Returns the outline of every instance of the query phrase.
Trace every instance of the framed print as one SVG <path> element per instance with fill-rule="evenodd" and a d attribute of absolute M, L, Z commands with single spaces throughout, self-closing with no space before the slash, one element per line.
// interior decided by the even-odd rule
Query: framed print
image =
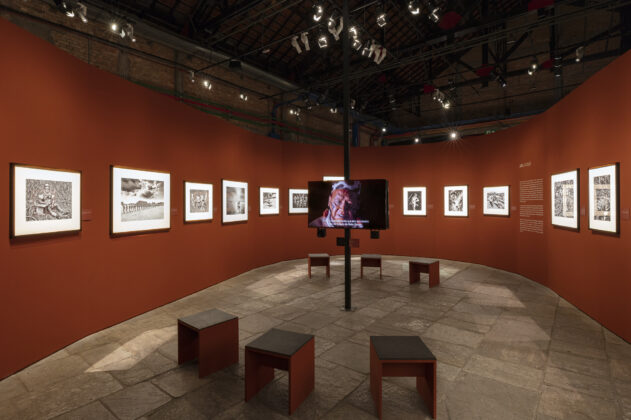
<path fill-rule="evenodd" d="M 272 188 L 260 187 L 260 215 L 275 215 L 279 214 L 279 188 Z"/>
<path fill-rule="evenodd" d="M 75 232 L 81 230 L 81 172 L 77 171 L 44 168 L 11 163 L 11 222 L 10 237 L 51 234 L 65 232 Z"/>
<path fill-rule="evenodd" d="M 222 223 L 242 222 L 248 220 L 248 186 L 247 182 L 241 182 L 226 180 L 222 180 Z"/>
<path fill-rule="evenodd" d="M 578 187 L 579 179 L 579 170 L 577 169 L 572 171 L 551 175 L 551 223 L 554 225 L 571 229 L 579 230 L 579 215 L 578 211 L 579 205 L 579 191 Z"/>
<path fill-rule="evenodd" d="M 589 228 L 593 230 L 614 233 L 619 232 L 619 163 L 591 168 L 588 170 L 589 198 Z"/>
<path fill-rule="evenodd" d="M 209 221 L 213 219 L 213 198 L 213 185 L 208 183 L 197 183 L 184 181 L 184 222 L 187 223 L 194 222 Z"/>
<path fill-rule="evenodd" d="M 444 186 L 444 215 L 454 217 L 468 217 L 468 185 L 464 185 L 460 186 Z"/>
<path fill-rule="evenodd" d="M 142 170 L 116 166 L 111 166 L 111 234 L 115 235 L 165 230 L 170 229 L 170 174 L 166 172 Z"/>
<path fill-rule="evenodd" d="M 308 189 L 289 189 L 289 214 L 304 214 L 308 213 Z"/>
<path fill-rule="evenodd" d="M 509 186 L 498 186 L 494 187 L 483 187 L 483 214 L 487 215 L 510 216 L 510 205 Z"/>
<path fill-rule="evenodd" d="M 403 187 L 403 214 L 411 216 L 427 216 L 426 193 L 426 187 Z"/>

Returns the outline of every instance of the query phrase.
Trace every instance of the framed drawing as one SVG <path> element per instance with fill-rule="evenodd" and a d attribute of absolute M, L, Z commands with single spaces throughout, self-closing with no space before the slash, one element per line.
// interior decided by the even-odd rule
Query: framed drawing
<path fill-rule="evenodd" d="M 589 199 L 589 229 L 613 233 L 619 233 L 619 163 L 612 164 L 588 169 Z"/>
<path fill-rule="evenodd" d="M 248 220 L 248 186 L 247 182 L 241 182 L 226 180 L 222 180 L 222 223 L 242 222 Z"/>
<path fill-rule="evenodd" d="M 444 215 L 452 217 L 468 217 L 468 185 L 464 185 L 460 186 L 444 186 Z"/>
<path fill-rule="evenodd" d="M 551 178 L 551 222 L 553 225 L 571 229 L 579 230 L 579 169 L 552 175 Z"/>
<path fill-rule="evenodd" d="M 427 207 L 426 203 L 427 199 L 426 191 L 426 187 L 403 187 L 403 214 L 410 216 L 427 216 Z"/>
<path fill-rule="evenodd" d="M 166 172 L 142 170 L 111 165 L 111 225 L 110 229 L 112 235 L 139 233 L 151 231 L 161 231 L 170 229 L 170 174 Z"/>
<path fill-rule="evenodd" d="M 11 163 L 11 216 L 10 237 L 17 237 L 50 234 L 65 232 L 77 232 L 81 230 L 81 172 L 77 171 L 45 168 Z"/>
<path fill-rule="evenodd" d="M 494 187 L 483 187 L 483 214 L 487 215 L 510 216 L 510 205 L 509 186 L 498 186 Z"/>
<path fill-rule="evenodd" d="M 308 189 L 289 189 L 289 214 L 304 214 L 308 213 Z"/>
<path fill-rule="evenodd" d="M 208 183 L 197 183 L 184 181 L 184 223 L 208 221 L 213 220 L 213 198 L 213 185 Z"/>
<path fill-rule="evenodd" d="M 272 188 L 260 187 L 260 215 L 275 215 L 279 214 L 279 188 Z"/>

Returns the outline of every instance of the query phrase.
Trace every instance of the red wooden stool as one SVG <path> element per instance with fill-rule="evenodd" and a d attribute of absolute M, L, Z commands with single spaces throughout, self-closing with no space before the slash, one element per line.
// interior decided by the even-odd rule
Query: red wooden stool
<path fill-rule="evenodd" d="M 311 279 L 311 266 L 326 266 L 326 276 L 330 278 L 330 256 L 325 253 L 314 253 L 312 254 L 308 254 L 308 274 Z"/>
<path fill-rule="evenodd" d="M 215 309 L 178 319 L 178 364 L 197 358 L 199 362 L 199 374 L 200 378 L 238 362 L 239 353 L 238 342 L 238 317 L 216 309 Z"/>
<path fill-rule="evenodd" d="M 289 377 L 289 414 L 292 414 L 314 389 L 315 381 L 315 357 L 314 336 L 277 329 L 272 329 L 260 337 L 245 346 L 245 402 L 249 401 L 267 384 L 274 379 L 274 368 L 288 371 Z"/>
<path fill-rule="evenodd" d="M 360 278 L 363 278 L 363 267 L 379 267 L 380 271 L 380 280 L 382 277 L 382 260 L 381 255 L 375 254 L 362 254 L 360 260 Z"/>
<path fill-rule="evenodd" d="M 429 287 L 439 286 L 440 281 L 439 260 L 435 259 L 417 258 L 419 259 L 409 260 L 409 283 L 420 282 L 420 273 L 429 273 Z"/>
<path fill-rule="evenodd" d="M 376 406 L 379 418 L 382 418 L 382 377 L 386 376 L 395 377 L 416 377 L 416 386 L 419 393 L 423 398 L 432 417 L 436 419 L 436 358 L 418 336 L 370 336 L 370 387 L 372 396 Z"/>

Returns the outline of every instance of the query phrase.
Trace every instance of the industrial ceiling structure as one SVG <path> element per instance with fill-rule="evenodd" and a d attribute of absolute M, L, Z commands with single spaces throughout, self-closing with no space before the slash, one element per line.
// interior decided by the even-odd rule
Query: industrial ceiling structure
<path fill-rule="evenodd" d="M 488 128 L 483 122 L 495 121 L 495 130 L 545 110 L 631 46 L 631 1 L 617 0 L 529 0 L 493 0 L 349 1 L 350 23 L 341 19 L 342 2 L 300 0 L 84 0 L 78 4 L 106 11 L 134 25 L 148 25 L 167 34 L 176 35 L 204 48 L 221 54 L 215 62 L 194 71 L 212 74 L 212 66 L 226 65 L 259 69 L 286 83 L 278 95 L 262 96 L 258 99 L 294 100 L 297 111 L 319 104 L 336 111 L 342 103 L 342 37 L 346 28 L 351 39 L 351 101 L 356 117 L 392 128 L 392 133 L 402 133 L 403 143 L 408 142 L 413 130 L 428 132 L 452 125 Z M 78 3 L 54 0 L 59 7 Z"/>

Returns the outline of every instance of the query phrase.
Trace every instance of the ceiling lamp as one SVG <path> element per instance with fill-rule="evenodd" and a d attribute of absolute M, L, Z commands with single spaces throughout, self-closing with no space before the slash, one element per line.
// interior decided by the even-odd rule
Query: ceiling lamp
<path fill-rule="evenodd" d="M 195 83 L 195 73 L 192 69 L 189 73 L 190 75 L 190 79 L 191 83 Z"/>
<path fill-rule="evenodd" d="M 247 93 L 246 93 L 243 91 L 242 90 L 239 96 L 239 98 L 243 101 L 248 101 L 248 97 Z"/>
<path fill-rule="evenodd" d="M 322 18 L 324 14 L 324 7 L 320 4 L 319 3 L 313 5 L 313 20 L 317 22 L 319 22 Z"/>
<path fill-rule="evenodd" d="M 533 57 L 530 63 L 527 73 L 531 76 L 535 74 L 538 69 L 538 62 L 536 58 L 537 57 Z"/>
<path fill-rule="evenodd" d="M 361 49 L 362 45 L 361 41 L 359 39 L 355 38 L 354 38 L 351 44 L 351 47 L 357 51 L 358 51 Z"/>
<path fill-rule="evenodd" d="M 379 27 L 383 27 L 387 25 L 387 17 L 385 12 L 381 12 L 377 15 L 376 22 Z"/>
<path fill-rule="evenodd" d="M 415 137 L 414 139 L 414 143 L 419 143 L 420 140 L 419 137 Z"/>
<path fill-rule="evenodd" d="M 327 48 L 328 46 L 328 38 L 326 34 L 325 33 L 321 33 L 318 37 L 318 40 L 317 40 L 319 48 Z"/>
<path fill-rule="evenodd" d="M 83 23 L 88 23 L 87 14 L 87 6 L 77 1 L 75 10 L 77 14 L 80 18 Z"/>
<path fill-rule="evenodd" d="M 416 15 L 420 14 L 420 5 L 418 0 L 412 0 L 408 2 L 408 9 L 411 14 L 416 16 Z"/>
<path fill-rule="evenodd" d="M 338 107 L 334 106 L 330 108 L 330 112 L 333 114 L 336 114 L 337 112 L 337 108 Z"/>
<path fill-rule="evenodd" d="M 212 85 L 210 81 L 207 79 L 205 79 L 202 83 L 202 84 L 206 89 L 210 90 L 212 89 Z"/>
<path fill-rule="evenodd" d="M 583 59 L 584 55 L 584 48 L 583 46 L 579 46 L 576 50 L 575 52 L 576 58 L 575 56 L 575 60 L 577 63 L 579 62 Z"/>
<path fill-rule="evenodd" d="M 456 130 L 452 130 L 449 135 L 449 136 L 451 140 L 455 140 L 458 139 L 459 136 L 457 131 Z"/>
<path fill-rule="evenodd" d="M 436 5 L 434 5 L 431 1 L 427 3 L 427 10 L 429 11 L 428 15 L 428 19 L 429 19 L 435 23 L 439 23 L 441 16 L 440 12 L 441 12 L 440 8 Z"/>
<path fill-rule="evenodd" d="M 382 126 L 381 131 L 382 133 L 386 133 L 387 132 L 387 128 L 386 126 Z"/>

